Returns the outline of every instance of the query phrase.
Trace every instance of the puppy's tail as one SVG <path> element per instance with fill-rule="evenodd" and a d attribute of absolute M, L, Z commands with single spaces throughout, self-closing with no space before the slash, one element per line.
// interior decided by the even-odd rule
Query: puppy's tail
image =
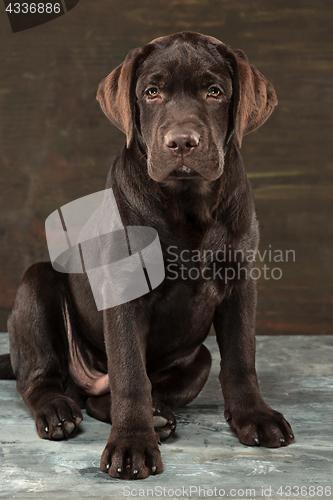
<path fill-rule="evenodd" d="M 0 355 L 0 379 L 3 380 L 15 380 L 15 376 L 12 367 L 10 359 L 10 354 L 2 354 L 4 355 Z"/>

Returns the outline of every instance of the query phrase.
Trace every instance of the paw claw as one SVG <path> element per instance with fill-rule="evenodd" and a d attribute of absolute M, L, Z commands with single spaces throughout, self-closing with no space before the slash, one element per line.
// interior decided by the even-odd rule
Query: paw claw
<path fill-rule="evenodd" d="M 75 419 L 75 424 L 77 428 L 81 422 L 82 422 L 83 418 L 78 416 L 76 416 Z"/>
<path fill-rule="evenodd" d="M 165 440 L 171 435 L 172 431 L 171 429 L 166 429 L 168 428 L 159 430 L 158 434 L 160 439 L 163 440 Z"/>
<path fill-rule="evenodd" d="M 51 436 L 52 440 L 60 440 L 64 438 L 64 434 L 62 430 L 60 428 L 56 428 L 54 432 L 53 432 Z"/>
<path fill-rule="evenodd" d="M 66 431 L 67 436 L 70 436 L 76 428 L 74 423 L 70 422 L 65 422 L 63 428 L 64 426 L 65 433 Z"/>
<path fill-rule="evenodd" d="M 168 422 L 168 420 L 167 419 L 161 416 L 154 416 L 153 419 L 154 428 L 161 428 L 166 426 Z"/>

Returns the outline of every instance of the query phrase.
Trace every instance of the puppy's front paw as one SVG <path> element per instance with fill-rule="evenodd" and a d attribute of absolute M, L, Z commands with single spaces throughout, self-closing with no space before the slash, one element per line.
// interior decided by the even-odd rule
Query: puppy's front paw
<path fill-rule="evenodd" d="M 67 397 L 63 396 L 56 396 L 48 401 L 41 405 L 34 415 L 37 431 L 41 438 L 53 440 L 59 440 L 66 439 L 74 434 L 76 431 L 83 418 L 80 408 L 74 401 Z"/>
<path fill-rule="evenodd" d="M 158 446 L 158 439 L 155 433 L 141 433 L 137 436 L 130 435 L 122 437 L 117 437 L 116 433 L 111 431 L 110 438 L 103 452 L 100 465 L 101 470 L 108 473 L 111 477 L 123 479 L 143 479 L 148 477 L 149 475 L 161 473 L 163 470 L 163 466 L 160 452 Z"/>
<path fill-rule="evenodd" d="M 266 404 L 256 409 L 238 409 L 231 411 L 226 409 L 224 415 L 231 429 L 237 436 L 240 442 L 246 445 L 253 446 L 262 446 L 274 448 L 290 445 L 294 440 L 294 435 L 291 427 L 282 414 L 274 410 Z"/>

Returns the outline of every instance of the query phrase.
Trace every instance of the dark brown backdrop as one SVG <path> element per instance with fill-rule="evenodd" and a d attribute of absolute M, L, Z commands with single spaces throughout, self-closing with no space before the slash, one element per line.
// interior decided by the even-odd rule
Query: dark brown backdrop
<path fill-rule="evenodd" d="M 156 37 L 185 29 L 215 36 L 234 48 L 242 48 L 253 64 L 274 83 L 279 99 L 279 106 L 264 127 L 247 137 L 243 143 L 243 157 L 255 191 L 261 226 L 261 251 L 295 249 L 296 262 L 263 262 L 269 267 L 280 267 L 284 275 L 278 280 L 259 279 L 258 334 L 332 334 L 332 246 L 333 162 L 332 155 L 333 79 L 333 10 L 329 2 L 322 0 L 259 0 L 251 2 L 244 0 L 125 0 L 121 2 L 105 0 L 82 0 L 71 12 L 47 24 L 13 35 L 1 1 L 0 8 L 0 206 L 0 330 L 6 330 L 6 319 L 24 270 L 32 263 L 48 257 L 44 229 L 45 218 L 59 206 L 82 196 L 103 189 L 108 168 L 125 137 L 109 123 L 100 110 L 95 95 L 99 81 L 122 61 L 129 49 L 143 44 Z"/>

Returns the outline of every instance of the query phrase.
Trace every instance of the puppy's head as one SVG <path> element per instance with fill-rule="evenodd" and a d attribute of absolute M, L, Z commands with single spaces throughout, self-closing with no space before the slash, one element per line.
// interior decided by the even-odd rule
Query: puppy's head
<path fill-rule="evenodd" d="M 128 148 L 137 134 L 147 151 L 148 174 L 158 183 L 170 178 L 190 179 L 201 177 L 208 180 L 215 180 L 222 174 L 225 152 L 232 140 L 240 148 L 243 136 L 261 126 L 270 115 L 277 101 L 273 85 L 257 70 L 251 65 L 243 52 L 239 50 L 232 50 L 215 38 L 189 32 L 184 32 L 159 38 L 141 48 L 130 51 L 124 62 L 102 81 L 99 87 L 97 97 L 107 117 L 126 134 Z"/>

